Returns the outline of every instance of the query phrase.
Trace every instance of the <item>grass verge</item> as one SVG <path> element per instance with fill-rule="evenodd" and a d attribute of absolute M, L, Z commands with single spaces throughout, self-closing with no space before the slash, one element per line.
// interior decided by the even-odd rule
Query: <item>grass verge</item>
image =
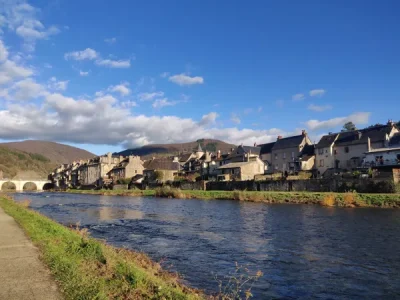
<path fill-rule="evenodd" d="M 129 190 L 125 191 L 121 190 L 101 190 L 95 191 L 69 190 L 68 192 L 88 194 L 114 195 L 129 196 L 151 196 L 182 199 L 201 199 L 234 200 L 254 202 L 273 203 L 315 204 L 326 206 L 355 207 L 369 207 L 400 208 L 400 194 L 370 194 L 348 193 L 334 193 L 312 192 L 284 192 L 262 191 L 213 191 L 191 190 L 182 190 L 165 187 L 154 190 Z"/>
<path fill-rule="evenodd" d="M 36 212 L 26 208 L 29 203 L 17 204 L 12 199 L 0 195 L 0 206 L 17 221 L 34 243 L 40 250 L 43 260 L 47 264 L 58 283 L 66 299 L 201 299 L 205 297 L 198 291 L 189 288 L 180 283 L 178 276 L 164 271 L 159 264 L 153 262 L 144 254 L 124 249 L 115 248 L 88 236 L 87 230 L 74 229 L 65 227 Z"/>

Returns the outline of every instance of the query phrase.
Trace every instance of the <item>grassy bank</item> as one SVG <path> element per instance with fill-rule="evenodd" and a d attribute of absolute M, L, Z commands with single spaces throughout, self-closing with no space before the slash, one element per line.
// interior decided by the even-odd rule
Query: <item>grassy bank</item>
<path fill-rule="evenodd" d="M 393 207 L 400 208 L 400 194 L 370 194 L 348 193 L 330 193 L 308 192 L 273 192 L 251 191 L 211 191 L 189 190 L 184 190 L 164 188 L 154 190 L 146 190 L 142 191 L 138 190 L 114 190 L 103 190 L 93 191 L 71 190 L 67 192 L 90 194 L 112 195 L 133 196 L 152 196 L 185 199 L 209 199 L 232 200 L 271 203 L 285 203 L 308 204 L 315 204 L 327 206 L 354 207 Z"/>
<path fill-rule="evenodd" d="M 29 203 L 17 204 L 12 199 L 0 196 L 0 206 L 17 221 L 34 243 L 40 250 L 43 260 L 47 264 L 58 283 L 66 299 L 200 299 L 204 296 L 192 289 L 186 287 L 180 283 L 178 277 L 162 270 L 160 265 L 151 261 L 146 255 L 128 250 L 115 248 L 90 237 L 86 230 L 72 229 L 63 226 L 38 213 L 26 208 Z"/>

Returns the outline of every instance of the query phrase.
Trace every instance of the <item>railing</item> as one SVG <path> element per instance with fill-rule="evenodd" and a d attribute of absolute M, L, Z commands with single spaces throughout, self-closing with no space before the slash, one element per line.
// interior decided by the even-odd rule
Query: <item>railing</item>
<path fill-rule="evenodd" d="M 365 162 L 361 165 L 364 167 L 370 167 L 383 166 L 387 166 L 400 165 L 400 160 L 396 159 L 390 159 L 392 160 L 387 159 L 385 160 L 375 161 Z"/>

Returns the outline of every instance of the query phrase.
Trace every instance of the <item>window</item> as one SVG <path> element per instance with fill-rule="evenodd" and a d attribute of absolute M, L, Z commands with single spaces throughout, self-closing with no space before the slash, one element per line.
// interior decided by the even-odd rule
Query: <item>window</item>
<path fill-rule="evenodd" d="M 338 154 L 337 153 L 337 150 L 335 148 L 334 150 L 334 155 Z"/>
<path fill-rule="evenodd" d="M 320 168 L 321 167 L 324 167 L 324 161 L 322 158 L 319 163 Z"/>
<path fill-rule="evenodd" d="M 234 175 L 235 174 L 235 170 L 233 169 L 231 169 L 231 174 Z"/>
<path fill-rule="evenodd" d="M 286 153 L 283 153 L 283 159 L 286 159 Z"/>
<path fill-rule="evenodd" d="M 137 174 L 137 170 L 135 170 L 135 174 Z"/>
<path fill-rule="evenodd" d="M 278 165 L 275 165 L 275 170 L 277 170 L 278 169 Z"/>
<path fill-rule="evenodd" d="M 322 148 L 318 150 L 318 154 L 322 155 L 323 153 L 323 149 Z"/>
<path fill-rule="evenodd" d="M 292 152 L 291 155 L 292 158 L 294 158 L 294 152 Z"/>
<path fill-rule="evenodd" d="M 328 149 L 327 150 L 326 148 L 325 153 L 328 153 Z"/>
<path fill-rule="evenodd" d="M 349 153 L 349 147 L 347 145 L 345 148 L 345 153 Z"/>
<path fill-rule="evenodd" d="M 278 154 L 275 154 L 275 159 L 278 159 Z"/>

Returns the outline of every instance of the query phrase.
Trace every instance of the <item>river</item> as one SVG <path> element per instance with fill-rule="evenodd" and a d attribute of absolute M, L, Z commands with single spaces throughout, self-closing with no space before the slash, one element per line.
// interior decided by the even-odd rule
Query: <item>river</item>
<path fill-rule="evenodd" d="M 194 200 L 136 197 L 121 197 L 56 193 L 23 193 L 14 195 L 17 200 L 30 198 L 32 208 L 65 225 L 79 223 L 88 229 L 93 237 L 104 239 L 112 245 L 142 251 L 171 270 L 178 271 L 189 285 L 211 292 L 219 290 L 215 276 L 221 278 L 235 270 L 235 262 L 254 271 L 261 270 L 264 274 L 251 289 L 255 299 L 400 299 L 400 210 L 368 208 L 359 209 L 333 208 L 309 205 L 267 204 L 222 200 Z"/>

